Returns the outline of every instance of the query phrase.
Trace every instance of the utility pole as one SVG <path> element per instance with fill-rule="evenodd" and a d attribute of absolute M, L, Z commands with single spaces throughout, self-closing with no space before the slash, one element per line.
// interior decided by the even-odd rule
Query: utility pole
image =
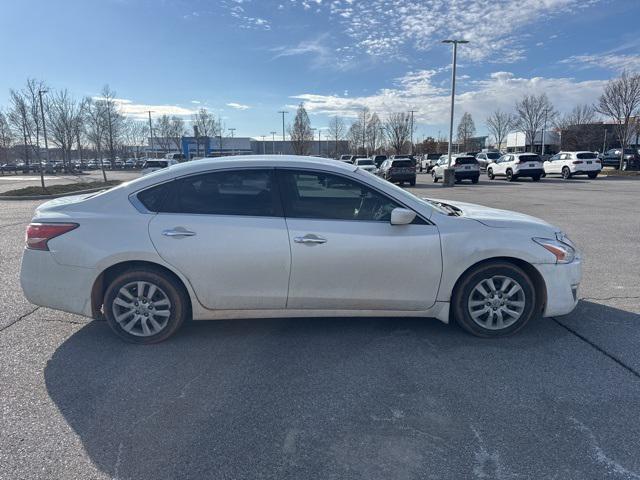
<path fill-rule="evenodd" d="M 450 116 L 449 140 L 448 145 L 448 159 L 447 168 L 444 173 L 443 186 L 454 186 L 455 182 L 455 174 L 451 167 L 454 115 L 455 90 L 457 59 L 457 48 L 458 44 L 463 44 L 470 43 L 466 40 L 452 40 L 451 39 L 442 41 L 442 43 L 449 44 L 453 44 L 452 73 L 451 99 Z"/>
<path fill-rule="evenodd" d="M 47 160 L 47 164 L 50 164 L 50 155 L 48 147 L 48 143 L 46 129 L 45 119 L 43 105 L 42 94 L 47 92 L 47 90 L 38 90 L 39 100 L 40 106 L 41 116 L 43 127 L 43 131 Z M 44 176 L 44 169 L 41 163 L 39 166 L 40 168 L 41 186 L 43 190 L 45 189 Z"/>
<path fill-rule="evenodd" d="M 278 132 L 274 131 L 271 131 L 273 132 L 270 132 L 272 136 L 272 154 L 276 155 L 275 154 L 275 134 Z"/>
<path fill-rule="evenodd" d="M 232 150 L 232 155 L 235 155 L 235 147 L 233 139 L 234 139 L 234 133 L 236 129 L 237 128 L 229 128 L 227 129 L 231 132 Z"/>
<path fill-rule="evenodd" d="M 287 111 L 279 111 L 278 113 L 282 114 L 282 140 L 283 144 L 282 146 L 283 152 L 281 153 L 284 153 L 285 143 L 285 114 L 286 114 L 290 113 Z"/>
<path fill-rule="evenodd" d="M 313 146 L 313 142 L 315 139 L 315 137 L 314 132 L 319 129 L 315 128 L 310 128 L 310 130 L 312 134 L 312 143 L 311 147 Z"/>
<path fill-rule="evenodd" d="M 606 124 L 604 130 L 603 148 L 601 153 L 604 154 L 604 153 L 606 149 L 607 137 L 607 133 Z"/>
<path fill-rule="evenodd" d="M 411 114 L 410 120 L 411 124 L 410 129 L 411 152 L 411 155 L 414 155 L 414 144 L 413 140 L 414 130 L 414 113 L 417 111 L 412 110 L 408 112 Z"/>

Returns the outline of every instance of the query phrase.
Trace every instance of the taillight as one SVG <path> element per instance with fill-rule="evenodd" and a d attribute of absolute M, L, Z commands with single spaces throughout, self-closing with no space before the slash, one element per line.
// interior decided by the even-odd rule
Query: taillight
<path fill-rule="evenodd" d="M 595 160 L 595 163 L 601 163 L 601 161 L 602 160 L 599 159 Z"/>
<path fill-rule="evenodd" d="M 47 243 L 50 240 L 77 228 L 79 225 L 75 223 L 32 223 L 27 227 L 26 234 L 26 246 L 28 249 L 49 251 Z"/>
<path fill-rule="evenodd" d="M 575 165 L 579 164 L 581 164 L 584 162 L 580 160 L 576 160 L 571 163 Z"/>

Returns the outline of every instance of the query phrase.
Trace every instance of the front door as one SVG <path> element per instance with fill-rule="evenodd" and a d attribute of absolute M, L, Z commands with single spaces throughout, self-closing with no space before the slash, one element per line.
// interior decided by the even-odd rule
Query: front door
<path fill-rule="evenodd" d="M 408 225 L 390 225 L 390 217 L 392 209 L 402 206 L 387 196 L 352 178 L 308 170 L 278 170 L 283 206 L 288 227 L 292 258 L 291 275 L 287 307 L 292 309 L 417 310 L 428 309 L 435 302 L 442 269 L 439 232 L 435 226 L 417 217 L 415 223 Z"/>
<path fill-rule="evenodd" d="M 289 277 L 290 253 L 286 224 L 281 214 L 280 202 L 275 185 L 273 169 L 246 170 L 213 171 L 172 181 L 171 191 L 161 210 L 150 222 L 149 231 L 152 242 L 162 258 L 181 272 L 189 280 L 201 304 L 210 309 L 285 309 Z"/>

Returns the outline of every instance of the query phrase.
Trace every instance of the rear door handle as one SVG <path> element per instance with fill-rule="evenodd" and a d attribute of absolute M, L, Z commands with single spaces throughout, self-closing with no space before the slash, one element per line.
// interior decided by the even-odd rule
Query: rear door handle
<path fill-rule="evenodd" d="M 327 239 L 314 234 L 306 234 L 308 235 L 294 237 L 294 242 L 304 244 L 323 244 L 327 242 Z"/>
<path fill-rule="evenodd" d="M 190 231 L 181 227 L 176 227 L 176 228 L 168 230 L 164 230 L 162 233 L 163 236 L 178 238 L 194 236 L 196 235 L 196 232 Z"/>

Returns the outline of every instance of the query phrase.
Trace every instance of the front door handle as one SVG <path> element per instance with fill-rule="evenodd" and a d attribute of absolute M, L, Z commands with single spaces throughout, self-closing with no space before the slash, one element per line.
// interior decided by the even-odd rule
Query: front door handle
<path fill-rule="evenodd" d="M 323 244 L 327 242 L 327 239 L 314 234 L 306 234 L 308 235 L 294 237 L 294 242 L 304 244 Z"/>
<path fill-rule="evenodd" d="M 168 237 L 178 238 L 194 236 L 196 235 L 196 232 L 191 231 L 186 229 L 182 227 L 175 227 L 174 229 L 164 230 L 161 234 Z"/>

